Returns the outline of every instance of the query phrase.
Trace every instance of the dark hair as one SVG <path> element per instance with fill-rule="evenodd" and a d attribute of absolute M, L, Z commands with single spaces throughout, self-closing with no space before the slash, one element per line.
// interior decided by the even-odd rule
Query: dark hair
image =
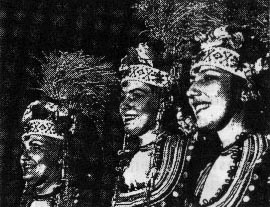
<path fill-rule="evenodd" d="M 178 126 L 176 114 L 177 114 L 177 108 L 176 103 L 177 99 L 176 96 L 179 95 L 175 93 L 177 92 L 171 89 L 164 88 L 160 88 L 155 86 L 149 85 L 151 89 L 152 92 L 157 93 L 160 100 L 162 99 L 167 103 L 165 107 L 165 112 L 164 110 L 163 116 L 161 122 L 162 128 L 166 131 L 170 133 L 177 133 L 178 131 Z M 174 100 L 170 100 L 172 95 L 173 99 Z"/>
<path fill-rule="evenodd" d="M 252 130 L 257 132 L 261 132 L 265 130 L 266 124 L 266 118 L 264 114 L 264 105 L 262 101 L 261 97 L 258 93 L 258 92 L 254 87 L 250 88 L 248 81 L 242 78 L 233 75 L 232 82 L 232 91 L 234 96 L 234 102 L 233 102 L 235 110 L 244 110 L 245 114 L 244 120 L 247 127 Z M 256 99 L 252 99 L 245 102 L 244 102 L 240 99 L 242 90 L 243 91 L 253 91 L 253 92 L 258 94 L 258 98 Z"/>

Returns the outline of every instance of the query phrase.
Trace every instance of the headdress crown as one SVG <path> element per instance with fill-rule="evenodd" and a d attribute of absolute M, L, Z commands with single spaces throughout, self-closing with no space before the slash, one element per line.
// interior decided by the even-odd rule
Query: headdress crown
<path fill-rule="evenodd" d="M 128 55 L 125 56 L 121 61 L 121 65 L 119 69 L 123 74 L 123 77 L 122 82 L 133 80 L 135 81 L 139 81 L 152 85 L 159 87 L 166 88 L 170 85 L 172 81 L 172 77 L 170 76 L 168 72 L 163 71 L 160 69 L 154 67 L 154 63 L 156 58 L 162 58 L 161 56 L 157 57 L 155 51 L 151 48 L 147 42 L 143 43 L 139 43 L 137 48 L 130 48 Z"/>

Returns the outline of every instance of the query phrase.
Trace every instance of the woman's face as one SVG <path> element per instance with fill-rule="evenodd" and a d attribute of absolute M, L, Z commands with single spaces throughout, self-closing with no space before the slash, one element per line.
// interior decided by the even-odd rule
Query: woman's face
<path fill-rule="evenodd" d="M 122 90 L 122 100 L 120 106 L 120 112 L 124 123 L 125 131 L 132 135 L 141 135 L 154 128 L 155 126 L 157 113 L 158 111 L 159 101 L 158 94 L 151 89 L 148 84 L 142 82 L 136 81 L 128 81 L 123 85 Z"/>
<path fill-rule="evenodd" d="M 212 68 L 204 66 L 199 69 L 194 71 L 191 75 L 191 85 L 187 93 L 189 99 L 189 103 L 192 108 L 197 120 L 197 124 L 199 128 L 204 129 L 217 130 L 222 127 L 223 124 L 225 124 L 229 117 L 232 110 L 233 105 L 232 104 L 233 100 L 232 87 L 232 74 L 223 70 L 213 67 Z"/>
<path fill-rule="evenodd" d="M 59 158 L 59 154 L 60 144 L 59 146 L 49 142 L 49 139 L 54 139 L 38 135 L 30 135 L 29 137 L 25 137 L 22 144 L 23 150 L 20 161 L 23 172 L 23 179 L 29 182 L 36 183 L 40 181 L 45 181 L 51 178 L 51 177 L 55 177 L 58 172 L 59 174 L 59 164 L 58 162 Z"/>

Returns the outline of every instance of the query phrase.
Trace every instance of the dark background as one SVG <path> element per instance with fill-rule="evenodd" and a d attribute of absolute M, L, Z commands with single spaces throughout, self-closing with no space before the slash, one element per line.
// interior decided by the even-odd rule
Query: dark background
<path fill-rule="evenodd" d="M 114 63 L 116 69 L 119 66 L 120 60 L 125 54 L 128 48 L 135 43 L 139 33 L 145 29 L 143 21 L 135 17 L 135 9 L 131 8 L 137 0 L 0 0 L 0 207 L 18 206 L 20 195 L 24 186 L 21 177 L 21 172 L 19 164 L 20 132 L 21 134 L 20 121 L 23 114 L 25 107 L 32 101 L 39 98 L 40 94 L 29 89 L 37 85 L 36 80 L 31 77 L 27 70 L 36 66 L 33 56 L 39 58 L 43 56 L 43 52 L 47 54 L 52 51 L 57 50 L 73 52 L 81 49 L 87 54 L 92 54 L 98 56 L 104 56 Z M 241 10 L 248 9 L 250 16 L 254 13 L 256 17 L 262 12 L 253 5 L 256 2 L 267 2 L 264 0 L 228 0 L 226 4 L 229 10 L 229 19 L 237 19 L 237 15 L 241 16 Z M 267 86 L 268 90 L 264 94 L 270 94 L 270 84 L 268 80 Z M 244 9 L 243 2 L 249 2 Z M 110 177 L 103 182 L 111 182 Z M 106 162 L 110 163 L 110 154 Z M 270 104 L 270 98 L 268 95 L 268 100 Z M 107 148 L 109 154 L 110 147 Z"/>
<path fill-rule="evenodd" d="M 21 171 L 19 166 L 20 126 L 20 120 L 26 106 L 32 101 L 40 96 L 29 88 L 36 84 L 27 71 L 27 68 L 33 67 L 33 57 L 42 57 L 42 52 L 47 53 L 54 50 L 69 51 L 83 50 L 87 54 L 92 54 L 105 57 L 117 65 L 126 52 L 126 49 L 133 44 L 140 31 L 144 29 L 143 23 L 138 21 L 133 15 L 134 11 L 131 5 L 136 1 L 126 0 L 14 0 L 0 0 L 0 79 L 0 175 L 0 206 L 18 206 L 19 198 L 23 188 L 23 183 L 21 179 Z"/>

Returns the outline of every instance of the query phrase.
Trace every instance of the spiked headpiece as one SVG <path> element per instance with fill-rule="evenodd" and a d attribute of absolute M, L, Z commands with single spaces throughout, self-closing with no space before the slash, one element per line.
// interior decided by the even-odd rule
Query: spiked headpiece
<path fill-rule="evenodd" d="M 41 72 L 40 76 L 35 75 L 39 81 L 40 86 L 39 90 L 43 92 L 43 94 L 48 101 L 35 101 L 28 106 L 24 114 L 23 121 L 26 126 L 24 136 L 32 134 L 37 134 L 44 135 L 60 139 L 63 139 L 63 134 L 60 133 L 59 128 L 54 124 L 62 117 L 68 117 L 73 120 L 69 130 L 73 132 L 76 127 L 76 117 L 81 114 L 90 118 L 95 123 L 98 130 L 101 131 L 100 125 L 103 120 L 103 118 L 105 111 L 105 106 L 110 96 L 112 87 L 118 83 L 114 72 L 111 71 L 112 65 L 102 59 L 87 55 L 83 55 L 82 51 L 72 53 L 63 52 L 55 53 L 51 53 L 45 56 L 45 62 L 42 62 L 41 67 Z"/>

